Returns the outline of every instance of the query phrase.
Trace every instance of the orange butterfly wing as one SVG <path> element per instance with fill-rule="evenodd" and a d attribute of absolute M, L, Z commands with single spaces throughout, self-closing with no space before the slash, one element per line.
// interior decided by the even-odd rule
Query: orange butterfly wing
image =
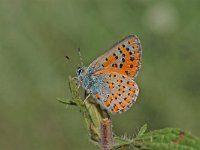
<path fill-rule="evenodd" d="M 142 51 L 140 41 L 136 35 L 128 35 L 123 39 L 115 44 L 112 48 L 107 51 L 102 55 L 92 62 L 89 68 L 91 67 L 93 70 L 95 75 L 96 75 L 108 72 L 114 72 L 127 76 L 135 78 L 141 66 L 142 55 Z"/>
<path fill-rule="evenodd" d="M 99 100 L 100 100 L 102 105 L 107 109 L 113 113 L 120 113 L 129 109 L 131 105 L 135 102 L 139 93 L 139 89 L 137 85 L 133 80 L 136 76 L 141 66 L 142 55 L 142 51 L 140 41 L 136 35 L 129 35 L 125 37 L 125 38 L 118 42 L 111 48 L 91 63 L 87 69 L 92 70 L 92 74 L 96 76 L 100 79 L 101 88 L 98 88 L 94 97 Z"/>

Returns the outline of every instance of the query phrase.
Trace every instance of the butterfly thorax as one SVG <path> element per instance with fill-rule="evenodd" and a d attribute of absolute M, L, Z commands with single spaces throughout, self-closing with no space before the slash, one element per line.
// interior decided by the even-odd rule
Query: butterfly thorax
<path fill-rule="evenodd" d="M 96 91 L 96 90 L 100 84 L 99 85 L 99 81 L 100 79 L 95 76 L 90 68 L 83 67 L 79 67 L 77 70 L 77 80 L 78 86 L 82 86 L 85 89 L 90 93 L 95 93 Z"/>

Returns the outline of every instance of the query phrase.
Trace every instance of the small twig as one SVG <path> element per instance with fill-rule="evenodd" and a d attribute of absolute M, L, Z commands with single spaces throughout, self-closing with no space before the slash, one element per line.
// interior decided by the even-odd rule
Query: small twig
<path fill-rule="evenodd" d="M 112 127 L 112 123 L 110 119 L 106 118 L 104 118 L 103 120 L 102 118 L 100 129 L 101 140 L 100 141 L 100 146 L 101 150 L 110 150 L 113 146 L 113 138 Z"/>

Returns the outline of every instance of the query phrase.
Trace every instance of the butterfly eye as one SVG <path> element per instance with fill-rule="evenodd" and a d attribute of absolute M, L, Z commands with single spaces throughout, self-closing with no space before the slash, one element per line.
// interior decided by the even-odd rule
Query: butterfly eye
<path fill-rule="evenodd" d="M 79 67 L 77 69 L 77 75 L 81 75 L 79 74 L 83 73 L 84 69 L 83 71 L 83 68 Z"/>

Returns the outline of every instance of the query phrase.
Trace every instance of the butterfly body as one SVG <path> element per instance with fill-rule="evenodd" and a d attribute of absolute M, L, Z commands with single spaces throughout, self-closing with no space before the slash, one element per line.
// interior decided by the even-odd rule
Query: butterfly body
<path fill-rule="evenodd" d="M 101 80 L 101 78 L 94 76 L 92 71 L 88 69 L 79 67 L 77 70 L 78 82 L 79 86 L 81 86 L 86 90 L 88 91 L 86 92 L 93 94 L 97 91 L 96 89 L 100 88 L 101 84 L 99 84 Z"/>
<path fill-rule="evenodd" d="M 79 67 L 77 70 L 77 77 L 78 85 L 81 86 L 96 99 L 99 104 L 100 104 L 106 109 L 113 113 L 120 113 L 129 109 L 131 105 L 135 102 L 139 92 L 139 89 L 137 85 L 133 80 L 136 76 L 141 65 L 141 47 L 140 42 L 136 35 L 129 35 L 116 44 L 110 49 L 100 56 L 89 65 L 89 67 Z"/>

